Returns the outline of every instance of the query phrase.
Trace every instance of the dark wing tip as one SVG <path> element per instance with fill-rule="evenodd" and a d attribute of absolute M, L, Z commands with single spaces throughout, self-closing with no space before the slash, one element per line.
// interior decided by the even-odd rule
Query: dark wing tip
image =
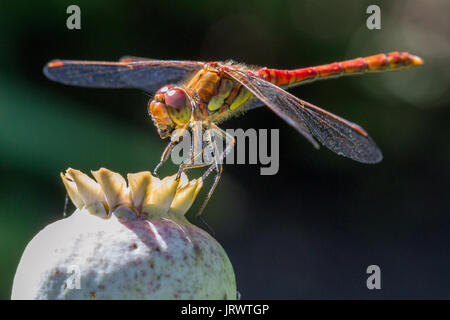
<path fill-rule="evenodd" d="M 380 162 L 383 160 L 383 156 L 381 151 L 378 147 L 374 147 L 369 154 L 365 154 L 361 157 L 353 158 L 355 160 L 362 163 L 371 164 L 375 164 Z"/>
<path fill-rule="evenodd" d="M 357 125 L 327 113 L 328 117 L 321 117 L 313 110 L 306 110 L 303 114 L 306 120 L 307 125 L 314 137 L 323 145 L 337 154 L 351 159 L 357 162 L 371 164 L 380 162 L 383 158 L 381 151 L 376 144 L 364 129 Z"/>
<path fill-rule="evenodd" d="M 381 162 L 383 158 L 382 152 L 381 151 L 376 144 L 369 135 L 361 135 L 356 139 L 352 141 L 358 144 L 358 148 L 348 148 L 344 147 L 342 151 L 334 149 L 334 146 L 326 146 L 330 149 L 334 151 L 339 154 L 361 163 L 369 164 L 373 164 Z"/>
<path fill-rule="evenodd" d="M 43 72 L 46 77 L 52 80 L 54 80 L 53 71 L 65 65 L 65 62 L 62 60 L 54 59 L 56 60 L 52 60 L 45 65 L 43 69 Z"/>
<path fill-rule="evenodd" d="M 375 164 L 380 162 L 384 159 L 381 151 L 376 145 L 370 145 L 369 150 L 355 150 L 343 149 L 334 145 L 326 143 L 321 142 L 323 145 L 335 153 L 339 155 L 350 159 L 357 162 L 365 164 Z"/>
<path fill-rule="evenodd" d="M 323 144 L 328 148 L 338 154 L 351 159 L 358 162 L 368 164 L 373 164 L 381 162 L 383 158 L 382 152 L 381 151 L 373 140 L 368 136 L 361 135 L 358 140 L 354 140 L 352 141 L 358 144 L 358 148 L 350 148 L 347 146 L 340 147 L 333 145 Z"/>
<path fill-rule="evenodd" d="M 352 124 L 351 128 L 355 133 L 357 138 L 353 141 L 360 144 L 360 147 L 349 155 L 349 157 L 357 161 L 362 163 L 373 164 L 381 162 L 383 158 L 382 152 L 381 151 L 375 142 L 363 128 L 356 124 Z"/>

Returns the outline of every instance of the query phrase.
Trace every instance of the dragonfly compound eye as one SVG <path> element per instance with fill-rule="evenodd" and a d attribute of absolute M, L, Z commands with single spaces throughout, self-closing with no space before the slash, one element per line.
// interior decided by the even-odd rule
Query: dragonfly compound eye
<path fill-rule="evenodd" d="M 155 95 L 158 94 L 164 94 L 166 93 L 174 87 L 175 86 L 170 84 L 168 85 L 167 85 L 159 89 L 155 94 Z"/>
<path fill-rule="evenodd" d="M 185 92 L 181 89 L 177 88 L 172 88 L 167 91 L 164 95 L 165 95 L 165 102 L 167 106 L 178 110 L 184 109 L 187 105 L 187 101 Z"/>

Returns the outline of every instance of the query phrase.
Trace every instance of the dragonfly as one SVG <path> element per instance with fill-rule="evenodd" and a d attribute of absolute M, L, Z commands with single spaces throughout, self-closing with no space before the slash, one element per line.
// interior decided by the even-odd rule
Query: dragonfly
<path fill-rule="evenodd" d="M 154 171 L 155 175 L 176 144 L 180 142 L 183 132 L 188 131 L 193 137 L 190 160 L 182 163 L 179 168 L 179 174 L 193 168 L 208 167 L 202 176 L 203 179 L 215 171 L 214 181 L 197 215 L 201 214 L 217 186 L 223 170 L 222 160 L 228 155 L 235 143 L 235 138 L 222 129 L 217 125 L 233 116 L 239 116 L 245 112 L 265 105 L 299 132 L 316 148 L 321 144 L 337 154 L 362 163 L 376 163 L 382 160 L 382 153 L 368 133 L 360 126 L 322 109 L 287 92 L 286 89 L 318 80 L 368 73 L 403 70 L 423 64 L 423 59 L 408 53 L 396 51 L 311 67 L 287 70 L 250 66 L 232 61 L 220 62 L 214 61 L 210 62 L 169 60 L 161 60 L 126 56 L 116 62 L 63 60 L 52 60 L 44 68 L 44 73 L 49 79 L 68 85 L 101 88 L 135 88 L 154 94 L 147 104 L 148 112 L 162 139 L 170 137 L 170 141 L 162 154 L 161 159 Z M 193 160 L 205 151 L 209 147 L 214 156 L 200 163 Z M 226 148 L 219 148 L 217 139 L 213 137 L 222 137 L 226 143 Z M 204 138 L 202 133 L 207 129 L 214 133 Z M 203 144 L 198 142 L 203 138 Z"/>

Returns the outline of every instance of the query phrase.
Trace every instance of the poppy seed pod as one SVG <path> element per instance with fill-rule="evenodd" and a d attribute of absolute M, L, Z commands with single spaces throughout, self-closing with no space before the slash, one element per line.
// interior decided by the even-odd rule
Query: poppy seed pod
<path fill-rule="evenodd" d="M 120 175 L 103 168 L 92 173 L 95 180 L 77 170 L 69 169 L 61 176 L 69 196 L 77 209 L 72 215 L 49 225 L 37 234 L 27 246 L 20 261 L 13 283 L 12 299 L 236 299 L 236 283 L 232 266 L 224 250 L 217 241 L 206 232 L 191 223 L 184 217 L 202 186 L 202 179 L 189 180 L 184 173 L 179 178 L 175 175 L 159 180 L 148 172 L 128 174 L 128 182 Z"/>

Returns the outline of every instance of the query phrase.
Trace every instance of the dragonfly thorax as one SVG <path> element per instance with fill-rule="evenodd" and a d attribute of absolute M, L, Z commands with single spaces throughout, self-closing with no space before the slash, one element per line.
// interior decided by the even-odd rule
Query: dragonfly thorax
<path fill-rule="evenodd" d="M 148 109 L 154 123 L 157 128 L 161 138 L 166 138 L 176 127 L 180 127 L 189 122 L 191 114 L 191 107 L 184 90 L 173 85 L 166 85 L 155 93 L 154 99 L 149 102 Z"/>

